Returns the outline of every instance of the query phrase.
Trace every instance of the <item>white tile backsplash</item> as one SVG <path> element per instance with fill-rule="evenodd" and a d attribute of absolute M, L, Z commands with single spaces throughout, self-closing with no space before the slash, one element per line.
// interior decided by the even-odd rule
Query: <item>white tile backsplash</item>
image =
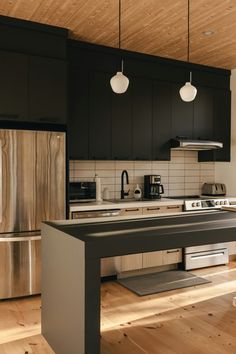
<path fill-rule="evenodd" d="M 130 197 L 134 196 L 132 195 L 137 183 L 143 190 L 143 176 L 149 174 L 160 174 L 162 177 L 162 181 L 165 191 L 164 196 L 190 195 L 200 194 L 203 182 L 215 182 L 215 162 L 197 163 L 197 151 L 179 151 L 175 150 L 171 152 L 171 161 L 96 161 L 70 161 L 69 165 L 70 171 L 70 181 L 92 181 L 96 173 L 101 177 L 102 190 L 107 187 L 109 191 L 109 198 L 120 198 L 121 173 L 125 168 L 128 172 L 129 176 L 129 185 L 124 187 L 126 190 L 130 189 Z"/>

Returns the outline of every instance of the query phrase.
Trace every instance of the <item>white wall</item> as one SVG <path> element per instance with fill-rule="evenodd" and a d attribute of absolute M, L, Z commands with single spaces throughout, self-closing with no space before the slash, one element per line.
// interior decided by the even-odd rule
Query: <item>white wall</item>
<path fill-rule="evenodd" d="M 231 110 L 231 162 L 215 162 L 215 181 L 221 183 L 225 183 L 227 190 L 227 194 L 234 196 L 236 196 L 236 68 L 231 73 L 231 93 L 232 97 Z M 221 118 L 224 119 L 224 117 Z"/>

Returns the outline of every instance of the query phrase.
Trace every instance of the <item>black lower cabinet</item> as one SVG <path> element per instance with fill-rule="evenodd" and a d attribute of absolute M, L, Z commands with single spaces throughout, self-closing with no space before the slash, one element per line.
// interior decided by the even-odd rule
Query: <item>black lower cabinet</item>
<path fill-rule="evenodd" d="M 89 105 L 89 159 L 102 160 L 107 160 L 111 159 L 111 113 L 112 91 L 110 85 L 110 79 L 111 75 L 106 73 L 96 72 L 91 72 L 89 80 L 89 99 L 88 103 Z"/>
<path fill-rule="evenodd" d="M 153 149 L 152 160 L 170 160 L 170 144 L 169 144 L 172 132 L 172 108 L 171 104 L 172 96 L 172 87 L 171 83 L 165 82 L 154 82 L 153 85 L 153 135 L 152 139 L 153 143 Z"/>
<path fill-rule="evenodd" d="M 146 79 L 144 78 L 134 77 L 131 84 L 132 88 L 132 94 L 133 98 L 132 102 L 133 106 L 132 111 L 133 121 L 132 130 L 131 134 L 133 143 L 133 160 L 152 160 L 152 88 L 153 90 L 152 80 Z"/>

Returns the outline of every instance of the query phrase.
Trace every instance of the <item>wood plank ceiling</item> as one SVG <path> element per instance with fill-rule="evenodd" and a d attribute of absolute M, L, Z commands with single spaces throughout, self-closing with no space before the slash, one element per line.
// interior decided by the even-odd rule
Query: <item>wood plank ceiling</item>
<path fill-rule="evenodd" d="M 68 28 L 70 32 L 70 37 L 75 39 L 114 47 L 118 47 L 118 0 L 8 0 L 0 0 L 0 14 L 12 17 Z M 122 0 L 122 14 L 121 18 L 122 26 L 122 39 L 121 48 L 181 60 L 186 60 L 187 56 L 187 0 Z M 190 0 L 190 61 L 196 63 L 231 69 L 236 68 L 236 0 Z M 212 35 L 204 36 L 203 31 L 214 31 Z"/>

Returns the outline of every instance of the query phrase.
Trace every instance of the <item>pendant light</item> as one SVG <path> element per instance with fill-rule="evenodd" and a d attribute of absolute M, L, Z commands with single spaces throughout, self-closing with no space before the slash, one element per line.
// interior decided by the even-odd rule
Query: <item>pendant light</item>
<path fill-rule="evenodd" d="M 128 88 L 129 84 L 129 80 L 123 73 L 123 60 L 122 58 L 121 65 L 121 71 L 119 71 L 112 77 L 110 81 L 111 87 L 114 92 L 118 94 L 121 94 L 125 92 Z M 119 0 L 119 49 L 121 49 L 121 0 Z"/>
<path fill-rule="evenodd" d="M 194 100 L 196 96 L 197 92 L 197 91 L 196 87 L 192 85 L 192 72 L 190 72 L 190 78 L 189 82 L 186 82 L 184 86 L 179 90 L 180 95 L 182 100 L 186 102 L 190 102 Z M 188 38 L 187 55 L 187 59 L 189 63 L 190 41 L 190 0 L 188 0 Z"/>

